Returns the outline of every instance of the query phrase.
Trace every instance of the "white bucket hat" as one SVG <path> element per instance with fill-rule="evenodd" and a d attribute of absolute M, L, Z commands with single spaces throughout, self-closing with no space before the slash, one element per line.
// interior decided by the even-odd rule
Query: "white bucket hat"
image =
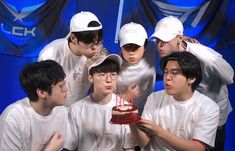
<path fill-rule="evenodd" d="M 178 18 L 171 16 L 167 16 L 159 21 L 156 26 L 155 29 L 154 33 L 151 35 L 150 39 L 157 38 L 165 42 L 167 42 L 171 40 L 178 35 L 183 35 L 183 26 L 181 22 Z"/>

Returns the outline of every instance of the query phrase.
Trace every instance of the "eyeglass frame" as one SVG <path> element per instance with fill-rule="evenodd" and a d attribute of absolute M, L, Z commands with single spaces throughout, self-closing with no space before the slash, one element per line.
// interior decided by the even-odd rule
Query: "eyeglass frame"
<path fill-rule="evenodd" d="M 95 46 L 101 47 L 103 45 L 103 41 L 102 40 L 96 43 L 94 42 L 87 44 L 83 42 L 82 42 L 84 47 L 86 48 L 84 49 L 89 49 L 94 47 Z"/>
<path fill-rule="evenodd" d="M 108 77 L 112 80 L 116 80 L 118 78 L 118 74 L 115 72 L 111 72 L 113 73 L 94 73 L 93 76 L 96 76 L 103 81 L 106 81 Z"/>
<path fill-rule="evenodd" d="M 178 75 L 182 75 L 182 73 L 181 69 L 172 69 L 169 71 L 166 69 L 164 69 L 163 72 L 163 77 L 167 77 L 169 75 L 170 78 L 172 79 L 176 77 Z"/>
<path fill-rule="evenodd" d="M 63 81 L 59 82 L 55 85 L 50 86 L 53 88 L 54 87 L 60 89 L 61 92 L 66 92 L 67 90 L 67 88 L 66 81 Z"/>

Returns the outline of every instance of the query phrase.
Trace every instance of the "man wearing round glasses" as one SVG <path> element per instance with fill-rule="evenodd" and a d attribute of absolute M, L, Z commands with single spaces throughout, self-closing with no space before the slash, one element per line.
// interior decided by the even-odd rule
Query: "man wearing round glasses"
<path fill-rule="evenodd" d="M 66 135 L 66 138 L 64 147 L 68 150 L 75 150 L 79 151 L 90 150 L 96 150 L 109 151 L 113 150 L 118 151 L 122 150 L 125 151 L 134 151 L 135 142 L 134 142 L 128 125 L 118 125 L 110 124 L 110 120 L 112 112 L 112 108 L 116 105 L 118 97 L 114 92 L 116 90 L 118 73 L 119 73 L 122 60 L 117 54 L 111 54 L 103 58 L 96 60 L 88 69 L 89 76 L 88 77 L 89 81 L 93 84 L 93 89 L 92 93 L 88 96 L 75 103 L 70 106 L 70 113 L 69 115 L 71 130 L 73 133 Z"/>
<path fill-rule="evenodd" d="M 102 49 L 102 40 L 103 36 L 102 25 L 99 20 L 94 14 L 90 12 L 86 12 L 82 11 L 82 12 L 75 14 L 70 21 L 70 31 L 66 38 L 58 39 L 50 43 L 44 47 L 39 56 L 38 60 L 45 60 L 49 59 L 54 60 L 61 64 L 66 74 L 66 78 L 65 80 L 69 89 L 68 98 L 66 105 L 69 105 L 77 101 L 86 96 L 88 91 L 90 87 L 90 83 L 88 82 L 87 75 L 88 77 L 87 70 L 87 59 L 91 58 L 97 55 Z"/>

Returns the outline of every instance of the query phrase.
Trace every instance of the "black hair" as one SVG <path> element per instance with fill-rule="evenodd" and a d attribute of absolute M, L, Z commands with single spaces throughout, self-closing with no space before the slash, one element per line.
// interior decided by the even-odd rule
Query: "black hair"
<path fill-rule="evenodd" d="M 97 30 L 88 31 L 76 32 L 72 32 L 78 40 L 79 41 L 84 42 L 82 43 L 88 44 L 92 43 L 96 41 L 98 44 L 101 40 L 102 42 L 103 36 L 103 30 L 101 29 Z M 88 27 L 97 27 L 101 26 L 100 23 L 99 23 L 96 21 L 91 21 L 88 25 Z M 71 40 L 69 37 L 68 41 L 71 42 Z"/>
<path fill-rule="evenodd" d="M 127 43 L 129 44 L 124 44 L 126 45 L 122 46 L 123 47 L 128 51 L 133 51 L 137 50 L 140 46 L 136 44 L 132 43 Z M 148 44 L 148 40 L 146 38 L 144 45 L 145 50 L 146 49 Z"/>
<path fill-rule="evenodd" d="M 40 89 L 46 91 L 50 94 L 51 94 L 52 90 L 51 91 L 51 86 L 56 84 L 61 81 L 64 80 L 65 76 L 66 76 L 61 65 L 56 62 L 52 60 L 48 60 L 44 61 L 36 62 L 32 64 L 27 64 L 22 70 L 19 77 L 20 83 L 25 92 L 30 100 L 31 101 L 36 101 L 38 100 L 37 89 Z"/>
<path fill-rule="evenodd" d="M 91 68 L 89 72 L 90 75 L 93 75 L 94 73 L 98 73 L 105 72 L 103 73 L 111 72 L 115 72 L 119 73 L 120 69 L 119 64 L 112 60 L 108 59 L 107 59 L 104 61 L 99 65 Z"/>
<path fill-rule="evenodd" d="M 165 68 L 168 62 L 168 61 L 172 60 L 177 61 L 180 67 L 182 73 L 187 79 L 190 78 L 194 78 L 196 79 L 194 83 L 192 85 L 192 89 L 193 91 L 197 88 L 200 83 L 202 79 L 202 71 L 201 67 L 200 62 L 193 54 L 189 52 L 184 51 L 182 52 L 175 52 L 169 55 L 162 58 L 160 63 L 162 71 L 164 71 Z"/>

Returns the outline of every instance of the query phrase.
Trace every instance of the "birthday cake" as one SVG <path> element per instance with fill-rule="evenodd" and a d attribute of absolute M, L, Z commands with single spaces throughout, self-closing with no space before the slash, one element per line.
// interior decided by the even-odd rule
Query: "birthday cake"
<path fill-rule="evenodd" d="M 131 104 L 125 104 L 121 105 L 115 106 L 112 108 L 112 117 L 110 122 L 113 124 L 133 124 L 139 121 L 140 119 L 140 117 L 138 113 L 138 108 L 134 106 Z"/>

